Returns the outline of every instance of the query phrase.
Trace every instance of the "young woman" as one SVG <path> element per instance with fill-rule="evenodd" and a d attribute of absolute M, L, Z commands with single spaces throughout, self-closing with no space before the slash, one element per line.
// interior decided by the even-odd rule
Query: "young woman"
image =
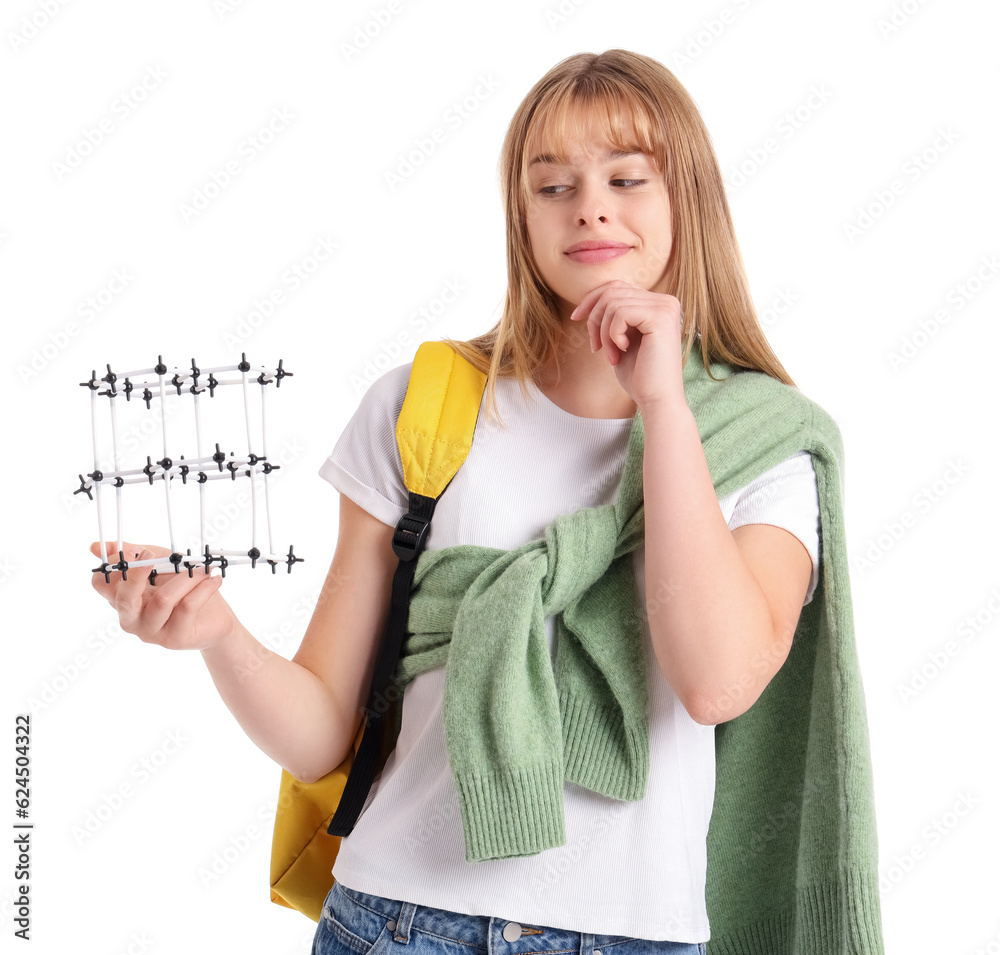
<path fill-rule="evenodd" d="M 649 686 L 649 765 L 644 797 L 621 801 L 568 781 L 563 792 L 565 839 L 539 851 L 469 862 L 444 730 L 445 667 L 423 671 L 406 686 L 399 738 L 355 828 L 342 844 L 312 952 L 375 955 L 404 943 L 414 952 L 597 953 L 705 953 L 710 930 L 706 905 L 706 842 L 715 791 L 716 726 L 748 712 L 786 660 L 803 606 L 811 601 L 819 579 L 819 516 L 816 477 L 809 451 L 800 449 L 719 498 L 684 391 L 689 361 L 752 370 L 794 386 L 768 345 L 755 314 L 716 158 L 698 110 L 678 80 L 656 60 L 621 49 L 565 58 L 535 84 L 515 113 L 504 142 L 500 170 L 508 240 L 508 290 L 502 319 L 486 335 L 450 345 L 489 376 L 471 452 L 435 509 L 427 551 L 469 543 L 508 551 L 542 538 L 555 517 L 614 502 L 634 418 L 642 418 L 645 543 L 633 552 Z M 320 473 L 341 492 L 338 543 L 317 608 L 292 662 L 258 644 L 219 594 L 220 578 L 178 575 L 148 587 L 142 570 L 93 584 L 118 609 L 123 629 L 166 647 L 199 649 L 225 702 L 257 745 L 301 781 L 318 780 L 344 761 L 362 721 L 397 564 L 390 539 L 409 503 L 394 433 L 412 363 L 390 370 L 371 386 Z M 250 680 L 236 676 L 248 656 L 264 661 Z M 150 547 L 131 547 L 137 559 L 165 551 Z M 554 616 L 544 621 L 554 653 Z M 502 824 L 520 829 L 517 813 Z"/>

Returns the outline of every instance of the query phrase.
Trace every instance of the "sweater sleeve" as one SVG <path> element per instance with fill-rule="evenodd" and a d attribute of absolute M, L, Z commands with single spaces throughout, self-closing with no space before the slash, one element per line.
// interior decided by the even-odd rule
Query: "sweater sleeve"
<path fill-rule="evenodd" d="M 812 571 L 803 607 L 811 601 L 818 582 L 819 546 L 819 504 L 816 478 L 810 453 L 803 449 L 763 473 L 740 491 L 729 525 L 730 531 L 745 524 L 764 523 L 782 527 L 796 536 L 806 548 L 812 561 Z"/>
<path fill-rule="evenodd" d="M 403 470 L 395 435 L 396 423 L 404 400 L 412 362 L 389 370 L 373 382 L 362 396 L 359 405 L 345 427 L 329 456 L 319 469 L 319 475 L 369 513 L 384 523 L 395 526 L 401 517 L 408 512 L 408 496 L 403 477 Z"/>

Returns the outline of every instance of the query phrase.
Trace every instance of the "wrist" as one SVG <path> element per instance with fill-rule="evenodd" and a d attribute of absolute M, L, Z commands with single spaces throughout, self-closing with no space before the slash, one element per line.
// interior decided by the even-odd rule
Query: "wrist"
<path fill-rule="evenodd" d="M 211 643 L 201 648 L 201 652 L 207 658 L 224 659 L 238 653 L 240 647 L 245 644 L 247 639 L 253 639 L 251 634 L 240 622 L 230 607 L 226 604 L 225 622 L 219 630 Z"/>
<path fill-rule="evenodd" d="M 681 417 L 693 416 L 683 391 L 678 394 L 664 394 L 637 403 L 644 425 L 663 419 L 672 420 Z"/>

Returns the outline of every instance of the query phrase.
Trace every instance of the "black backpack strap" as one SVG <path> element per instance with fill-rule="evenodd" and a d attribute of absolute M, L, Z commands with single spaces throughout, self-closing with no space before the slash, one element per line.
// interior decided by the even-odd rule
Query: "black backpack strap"
<path fill-rule="evenodd" d="M 393 578 L 390 611 L 380 646 L 365 714 L 366 724 L 342 794 L 327 832 L 335 836 L 349 836 L 363 809 L 373 783 L 395 746 L 402 703 L 393 678 L 407 630 L 410 594 L 418 556 L 423 552 L 435 506 L 465 459 L 472 442 L 487 377 L 443 341 L 423 342 L 415 355 L 406 395 L 397 423 L 396 435 L 408 494 L 408 511 L 396 525 L 392 546 L 400 561 Z"/>
<path fill-rule="evenodd" d="M 409 512 L 401 518 L 395 530 L 392 546 L 400 561 L 393 579 L 390 612 L 380 647 L 365 715 L 367 721 L 364 733 L 339 803 L 328 830 L 330 834 L 343 837 L 351 833 L 363 808 L 376 775 L 383 767 L 395 744 L 395 711 L 392 706 L 397 694 L 389 692 L 400 653 L 408 619 L 409 597 L 418 556 L 423 550 L 437 499 L 409 492 Z"/>

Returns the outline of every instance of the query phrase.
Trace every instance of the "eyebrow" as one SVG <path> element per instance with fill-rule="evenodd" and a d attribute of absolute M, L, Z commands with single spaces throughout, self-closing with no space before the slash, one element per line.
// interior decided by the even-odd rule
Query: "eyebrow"
<path fill-rule="evenodd" d="M 642 150 L 631 149 L 609 148 L 604 151 L 600 158 L 604 161 L 610 161 L 629 157 L 641 154 Z M 555 155 L 548 153 L 544 153 L 535 156 L 528 163 L 529 167 L 537 163 L 542 163 L 556 165 L 563 165 Z"/>

